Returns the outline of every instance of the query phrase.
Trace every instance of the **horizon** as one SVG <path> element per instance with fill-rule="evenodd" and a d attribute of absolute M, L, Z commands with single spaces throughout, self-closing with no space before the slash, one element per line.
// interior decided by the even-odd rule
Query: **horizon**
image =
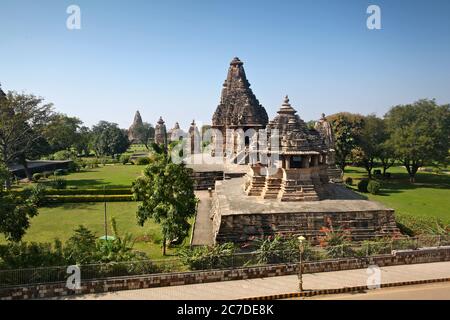
<path fill-rule="evenodd" d="M 154 125 L 161 115 L 169 130 L 177 120 L 182 128 L 188 128 L 193 118 L 198 125 L 209 124 L 220 99 L 220 93 L 231 59 L 236 56 L 242 60 L 251 88 L 271 120 L 281 105 L 285 94 L 289 95 L 292 105 L 304 121 L 318 120 L 322 112 L 327 115 L 342 112 L 383 115 L 394 105 L 411 103 L 422 98 L 436 99 L 439 104 L 450 103 L 450 41 L 448 33 L 450 22 L 445 15 L 450 9 L 449 1 L 436 1 L 431 9 L 425 1 L 350 1 L 342 4 L 323 1 L 284 2 L 280 3 L 248 1 L 244 4 L 203 1 L 136 2 L 132 4 L 101 1 L 44 1 L 40 2 L 1 0 L 0 25 L 2 44 L 9 50 L 0 50 L 0 81 L 3 90 L 31 93 L 53 103 L 56 111 L 80 118 L 89 127 L 103 120 L 116 123 L 122 128 L 127 128 L 132 124 L 135 112 L 139 110 L 143 120 Z M 366 26 L 367 8 L 371 3 L 381 7 L 382 30 L 368 30 Z M 67 30 L 67 6 L 77 4 L 81 10 L 81 30 Z"/>

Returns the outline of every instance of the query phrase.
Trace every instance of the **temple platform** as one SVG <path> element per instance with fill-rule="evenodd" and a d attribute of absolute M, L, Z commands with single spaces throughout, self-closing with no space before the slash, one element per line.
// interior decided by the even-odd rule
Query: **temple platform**
<path fill-rule="evenodd" d="M 329 195 L 329 199 L 318 201 L 282 202 L 276 199 L 263 199 L 259 197 L 248 196 L 244 191 L 245 178 L 238 178 L 230 180 L 217 181 L 212 206 L 213 232 L 216 243 L 230 242 L 241 243 L 254 239 L 277 234 L 284 235 L 303 235 L 314 243 L 318 241 L 318 237 L 324 235 L 322 228 L 328 228 L 332 227 L 336 230 L 346 230 L 351 238 L 356 241 L 386 236 L 391 236 L 398 231 L 394 217 L 394 210 L 386 207 L 377 202 L 367 200 L 360 195 L 339 184 L 325 184 L 324 187 Z"/>

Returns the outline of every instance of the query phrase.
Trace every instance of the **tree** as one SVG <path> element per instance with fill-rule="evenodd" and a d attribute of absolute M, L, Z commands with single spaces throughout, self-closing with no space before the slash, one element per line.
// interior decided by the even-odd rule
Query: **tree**
<path fill-rule="evenodd" d="M 119 128 L 117 124 L 104 121 L 100 121 L 97 125 L 93 126 L 92 131 L 92 145 L 97 155 L 105 156 L 104 155 L 112 156 L 120 154 L 126 151 L 130 144 L 128 137 L 125 131 Z"/>
<path fill-rule="evenodd" d="M 38 213 L 37 206 L 33 197 L 23 197 L 18 193 L 5 190 L 1 187 L 0 190 L 0 233 L 4 235 L 7 240 L 14 241 L 20 241 L 29 226 L 29 219 L 37 215 Z M 9 170 L 4 166 L 0 166 L 0 180 L 1 186 L 3 186 L 9 178 Z"/>
<path fill-rule="evenodd" d="M 394 106 L 385 116 L 390 137 L 388 142 L 397 157 L 405 167 L 409 175 L 411 183 L 415 183 L 415 176 L 419 168 L 427 164 L 433 164 L 433 162 L 445 162 L 448 155 L 450 134 L 450 105 L 437 105 L 435 100 L 422 99 L 411 104 Z"/>
<path fill-rule="evenodd" d="M 188 234 L 190 227 L 188 219 L 195 215 L 197 202 L 194 192 L 193 182 L 189 171 L 184 164 L 176 164 L 171 161 L 170 153 L 157 146 L 153 145 L 155 152 L 152 162 L 144 169 L 143 176 L 137 178 L 133 185 L 133 194 L 135 199 L 143 202 L 138 206 L 137 215 L 138 224 L 143 226 L 150 217 L 157 223 L 161 225 L 163 237 L 163 254 L 166 255 L 166 245 L 167 241 L 176 241 L 181 242 Z"/>
<path fill-rule="evenodd" d="M 89 128 L 85 126 L 83 126 L 78 129 L 76 134 L 77 138 L 73 146 L 76 150 L 78 155 L 83 155 L 87 156 L 90 154 L 90 150 L 91 132 Z"/>
<path fill-rule="evenodd" d="M 144 144 L 147 150 L 148 148 L 149 150 L 149 145 L 155 135 L 155 130 L 151 124 L 144 122 L 143 124 L 134 128 L 134 135 L 138 142 Z"/>
<path fill-rule="evenodd" d="M 336 162 L 339 167 L 344 171 L 345 167 L 353 149 L 357 146 L 358 138 L 361 132 L 364 123 L 363 116 L 358 114 L 344 113 L 338 113 L 327 117 L 332 127 L 335 137 Z"/>
<path fill-rule="evenodd" d="M 42 99 L 33 95 L 19 94 L 12 92 L 8 92 L 7 96 L 0 99 L 0 155 L 2 163 L 8 166 L 18 161 L 24 164 L 27 175 L 29 175 L 26 164 L 26 159 L 30 157 L 37 157 L 48 152 L 43 136 L 43 129 L 47 124 L 48 120 L 52 113 L 52 104 L 44 104 Z M 9 188 L 9 180 L 5 182 Z"/>
<path fill-rule="evenodd" d="M 70 117 L 64 114 L 59 113 L 55 113 L 50 117 L 48 125 L 44 129 L 43 135 L 47 140 L 50 146 L 53 153 L 62 150 L 68 150 L 75 145 L 79 138 L 78 133 L 79 128 L 82 124 L 81 120 L 75 117 Z"/>
<path fill-rule="evenodd" d="M 378 118 L 374 115 L 370 115 L 365 117 L 363 122 L 363 126 L 357 140 L 357 162 L 365 167 L 370 179 L 372 175 L 372 170 L 375 165 L 375 159 L 380 157 L 382 154 L 382 149 L 383 143 L 387 140 L 388 136 L 383 119 Z"/>

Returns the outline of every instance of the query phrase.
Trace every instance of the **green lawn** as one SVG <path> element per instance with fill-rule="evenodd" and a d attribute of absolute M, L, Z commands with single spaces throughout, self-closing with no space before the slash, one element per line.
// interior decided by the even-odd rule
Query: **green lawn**
<path fill-rule="evenodd" d="M 383 186 L 379 195 L 363 194 L 371 200 L 378 201 L 396 210 L 397 213 L 419 216 L 432 216 L 442 218 L 443 220 L 450 221 L 450 174 L 439 174 L 420 172 L 416 175 L 416 184 L 411 184 L 405 168 L 401 167 L 393 167 L 388 170 L 391 174 L 391 179 L 381 181 Z M 353 185 L 356 186 L 358 181 L 356 179 L 367 178 L 366 170 L 356 167 L 346 167 L 344 178 L 351 176 L 354 180 Z"/>
<path fill-rule="evenodd" d="M 82 224 L 92 230 L 98 237 L 104 234 L 104 203 L 81 203 L 79 204 L 66 204 L 49 207 L 40 208 L 38 216 L 34 217 L 31 221 L 31 225 L 22 241 L 35 242 L 52 242 L 56 237 L 63 241 L 67 240 L 71 235 L 76 227 Z M 111 202 L 107 204 L 107 218 L 115 217 L 117 222 L 119 233 L 130 232 L 136 240 L 135 249 L 145 252 L 152 258 L 163 258 L 161 252 L 161 239 L 160 226 L 151 221 L 147 221 L 144 227 L 137 226 L 135 214 L 137 206 L 137 202 Z M 168 250 L 168 257 L 176 252 L 176 248 Z M 5 243 L 4 239 L 0 237 L 0 243 Z M 108 232 L 112 231 L 108 222 Z M 186 238 L 185 243 L 188 243 L 190 238 Z"/>
<path fill-rule="evenodd" d="M 109 165 L 101 166 L 98 168 L 84 170 L 64 176 L 68 183 L 68 186 L 75 186 L 78 188 L 104 188 L 102 187 L 110 188 L 131 187 L 132 182 L 141 174 L 145 166 L 115 164 L 117 165 Z"/>

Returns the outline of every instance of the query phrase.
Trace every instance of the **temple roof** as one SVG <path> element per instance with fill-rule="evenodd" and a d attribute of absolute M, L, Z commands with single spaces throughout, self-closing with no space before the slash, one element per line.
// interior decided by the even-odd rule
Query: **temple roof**
<path fill-rule="evenodd" d="M 303 120 L 296 114 L 298 112 L 290 105 L 288 96 L 286 96 L 283 103 L 278 112 L 278 115 L 269 123 L 268 128 L 271 134 L 274 134 L 274 129 L 278 130 L 280 141 L 280 150 L 282 154 L 314 154 L 317 152 L 326 152 L 327 149 L 322 137 L 319 132 L 313 129 L 309 129 Z"/>
<path fill-rule="evenodd" d="M 223 85 L 220 102 L 213 116 L 212 123 L 212 127 L 258 127 L 262 128 L 266 126 L 268 119 L 267 112 L 252 92 L 243 67 L 243 62 L 236 57 L 231 61 L 226 80 Z"/>

